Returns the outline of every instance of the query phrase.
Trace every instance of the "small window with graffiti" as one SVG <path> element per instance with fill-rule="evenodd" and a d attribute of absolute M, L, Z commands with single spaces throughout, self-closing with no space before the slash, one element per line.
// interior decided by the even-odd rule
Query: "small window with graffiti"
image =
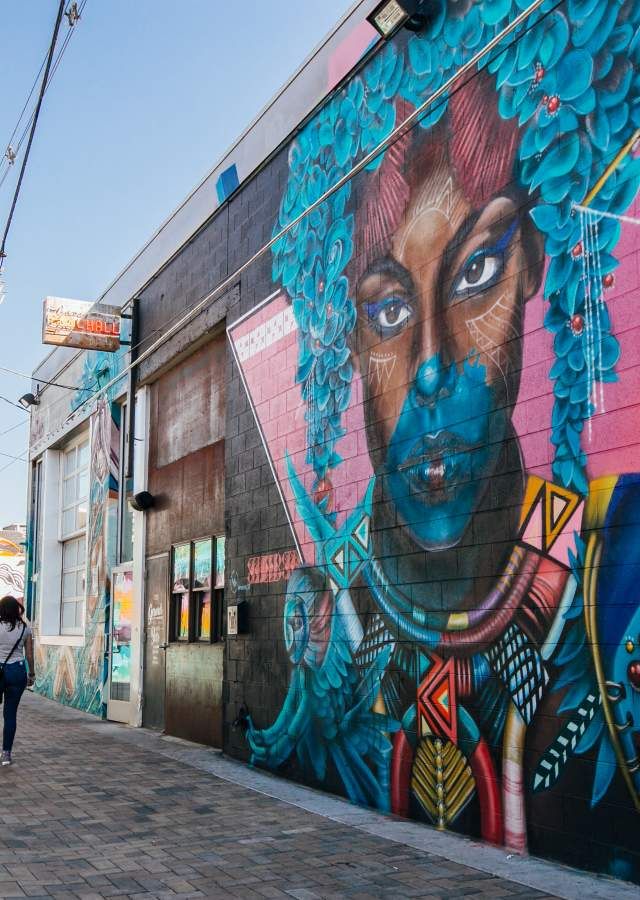
<path fill-rule="evenodd" d="M 175 545 L 172 553 L 171 592 L 172 600 L 171 623 L 171 637 L 174 642 L 214 643 L 223 639 L 224 575 L 225 536 L 214 536 Z"/>

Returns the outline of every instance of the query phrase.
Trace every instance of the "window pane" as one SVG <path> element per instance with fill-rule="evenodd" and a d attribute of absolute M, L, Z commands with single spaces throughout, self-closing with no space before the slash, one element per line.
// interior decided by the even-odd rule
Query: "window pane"
<path fill-rule="evenodd" d="M 176 640 L 189 640 L 189 593 L 174 595 L 175 611 L 175 634 Z"/>
<path fill-rule="evenodd" d="M 75 507 L 63 512 L 62 523 L 62 531 L 63 535 L 69 534 L 76 530 L 75 520 L 76 521 Z"/>
<path fill-rule="evenodd" d="M 76 514 L 76 529 L 80 529 L 86 527 L 86 503 L 82 503 L 77 507 Z"/>
<path fill-rule="evenodd" d="M 210 640 L 211 636 L 211 592 L 204 592 L 197 595 L 198 599 L 198 630 L 197 635 L 200 640 Z"/>
<path fill-rule="evenodd" d="M 63 487 L 63 506 L 67 507 L 73 504 L 77 498 L 76 495 L 76 479 L 72 477 L 64 480 Z"/>
<path fill-rule="evenodd" d="M 77 562 L 77 557 L 78 541 L 75 540 L 66 542 L 63 546 L 63 571 L 67 571 L 75 567 Z"/>
<path fill-rule="evenodd" d="M 63 603 L 62 608 L 62 629 L 76 629 L 76 612 L 77 604 L 73 601 L 68 603 Z"/>
<path fill-rule="evenodd" d="M 75 573 L 67 573 L 63 575 L 62 592 L 63 598 L 75 598 L 76 594 L 76 580 Z"/>
<path fill-rule="evenodd" d="M 76 576 L 75 583 L 76 597 L 84 597 L 85 585 L 85 574 L 83 569 L 77 571 Z"/>
<path fill-rule="evenodd" d="M 78 475 L 77 484 L 77 495 L 78 499 L 85 499 L 88 497 L 89 481 L 88 476 L 88 472 L 85 470 Z"/>
<path fill-rule="evenodd" d="M 80 468 L 87 465 L 89 460 L 89 444 L 88 439 L 78 446 L 78 468 Z"/>
<path fill-rule="evenodd" d="M 64 472 L 65 476 L 75 470 L 76 466 L 76 447 L 64 453 Z"/>
<path fill-rule="evenodd" d="M 79 566 L 84 565 L 86 558 L 86 544 L 84 536 L 76 540 L 77 548 L 77 563 Z"/>
<path fill-rule="evenodd" d="M 81 628 L 82 624 L 82 619 L 83 603 L 80 601 L 75 604 L 75 624 L 76 628 Z"/>

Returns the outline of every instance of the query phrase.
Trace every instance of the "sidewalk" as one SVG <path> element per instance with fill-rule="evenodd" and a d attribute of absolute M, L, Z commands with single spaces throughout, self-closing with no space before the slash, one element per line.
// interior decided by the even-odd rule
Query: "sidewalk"
<path fill-rule="evenodd" d="M 65 898 L 181 897 L 294 898 L 458 897 L 523 898 L 575 897 L 638 898 L 638 888 L 599 879 L 539 861 L 510 858 L 501 851 L 351 806 L 344 801 L 296 786 L 222 757 L 214 750 L 103 722 L 27 693 L 22 706 L 13 766 L 0 772 L 0 897 Z"/>

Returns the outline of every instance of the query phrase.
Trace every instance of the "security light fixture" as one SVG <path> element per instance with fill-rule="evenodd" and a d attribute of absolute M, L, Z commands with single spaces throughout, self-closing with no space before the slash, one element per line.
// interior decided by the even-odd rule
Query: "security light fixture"
<path fill-rule="evenodd" d="M 26 393 L 19 399 L 19 403 L 25 410 L 29 410 L 30 406 L 36 406 L 40 404 L 39 398 L 32 393 Z"/>
<path fill-rule="evenodd" d="M 435 11 L 432 0 L 392 0 L 383 0 L 367 18 L 370 23 L 378 32 L 383 39 L 387 40 L 393 36 L 399 28 L 404 27 L 413 32 L 419 32 L 425 29 L 433 17 Z"/>
<path fill-rule="evenodd" d="M 409 18 L 409 13 L 401 3 L 396 0 L 384 0 L 366 17 L 370 23 L 378 32 L 383 39 L 388 40 Z"/>

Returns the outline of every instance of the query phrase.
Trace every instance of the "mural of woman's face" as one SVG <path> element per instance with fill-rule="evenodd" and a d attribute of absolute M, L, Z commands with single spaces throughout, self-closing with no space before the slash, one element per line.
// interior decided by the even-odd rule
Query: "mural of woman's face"
<path fill-rule="evenodd" d="M 365 393 L 365 413 L 369 451 L 386 496 L 393 503 L 400 523 L 420 547 L 436 551 L 458 544 L 496 469 L 506 437 L 519 383 L 523 302 L 536 290 L 538 273 L 531 272 L 523 246 L 520 211 L 509 196 L 496 196 L 480 208 L 471 208 L 444 155 L 436 161 L 422 165 L 422 171 L 410 180 L 409 203 L 399 223 L 379 253 L 368 253 L 366 269 L 357 282 L 357 355 Z"/>

